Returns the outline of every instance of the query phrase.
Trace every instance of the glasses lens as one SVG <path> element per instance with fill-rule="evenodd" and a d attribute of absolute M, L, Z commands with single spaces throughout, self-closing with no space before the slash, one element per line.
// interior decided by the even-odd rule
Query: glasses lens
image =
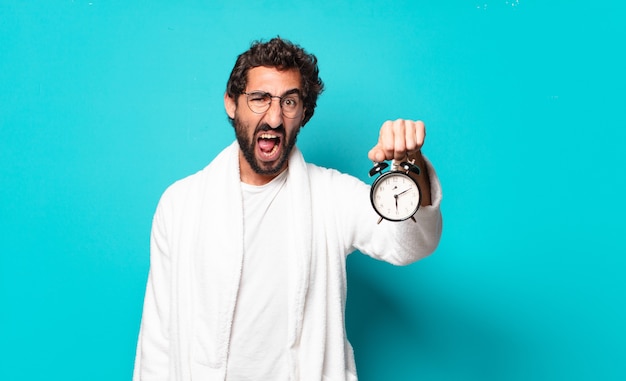
<path fill-rule="evenodd" d="M 301 104 L 300 98 L 298 94 L 293 94 L 285 96 L 281 100 L 281 107 L 283 115 L 288 118 L 293 118 L 297 117 L 300 110 L 300 102 Z"/>
<path fill-rule="evenodd" d="M 253 92 L 247 94 L 247 99 L 248 105 L 251 110 L 256 113 L 264 113 L 269 108 L 271 101 L 271 97 L 269 94 L 261 92 Z"/>

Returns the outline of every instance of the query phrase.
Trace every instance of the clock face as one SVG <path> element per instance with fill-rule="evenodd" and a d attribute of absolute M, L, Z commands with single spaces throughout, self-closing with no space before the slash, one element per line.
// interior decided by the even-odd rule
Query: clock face
<path fill-rule="evenodd" d="M 403 221 L 413 216 L 419 208 L 421 195 L 418 185 L 413 179 L 404 173 L 400 172 L 387 172 L 380 176 L 374 183 L 371 189 L 371 201 L 374 208 L 379 215 L 387 220 L 396 221 Z"/>

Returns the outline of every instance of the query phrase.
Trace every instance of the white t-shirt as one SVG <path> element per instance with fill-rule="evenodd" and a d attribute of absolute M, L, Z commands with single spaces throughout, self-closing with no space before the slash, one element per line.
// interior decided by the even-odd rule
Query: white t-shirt
<path fill-rule="evenodd" d="M 244 219 L 244 237 L 245 243 L 242 275 L 234 317 L 227 369 L 227 381 L 260 380 L 286 380 L 288 376 L 287 324 L 288 306 L 287 283 L 288 285 L 287 262 L 291 245 L 287 215 L 289 200 L 286 194 L 286 170 L 269 183 L 262 186 L 254 186 L 242 183 Z"/>

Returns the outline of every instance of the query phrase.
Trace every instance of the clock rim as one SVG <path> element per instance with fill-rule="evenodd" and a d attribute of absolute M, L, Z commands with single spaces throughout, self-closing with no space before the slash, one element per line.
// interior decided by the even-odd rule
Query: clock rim
<path fill-rule="evenodd" d="M 421 205 L 422 196 L 422 192 L 420 187 L 417 181 L 410 176 L 404 171 L 390 171 L 380 174 L 375 180 L 370 189 L 370 202 L 375 212 L 382 218 L 389 221 L 395 222 L 399 222 L 407 220 L 412 218 L 416 214 L 419 209 Z M 406 177 L 412 181 L 416 185 L 418 192 L 419 198 L 416 206 L 412 213 L 406 217 L 400 219 L 390 218 L 384 215 L 379 211 L 374 202 L 374 194 L 375 190 L 382 180 L 391 175 L 398 175 Z"/>

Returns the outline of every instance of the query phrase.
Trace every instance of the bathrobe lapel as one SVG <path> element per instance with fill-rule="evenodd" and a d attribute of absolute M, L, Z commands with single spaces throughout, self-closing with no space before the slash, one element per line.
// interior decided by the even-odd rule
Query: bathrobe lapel
<path fill-rule="evenodd" d="M 193 316 L 192 322 L 191 349 L 194 375 L 222 378 L 226 367 L 233 319 L 241 277 L 244 249 L 243 206 L 238 159 L 239 146 L 236 141 L 217 156 L 205 170 L 202 187 L 203 193 L 199 211 L 197 235 L 194 241 L 198 243 L 194 251 L 194 258 L 187 264 L 192 274 L 193 301 L 186 311 Z M 295 147 L 290 155 L 287 187 L 290 191 L 290 215 L 285 217 L 292 223 L 290 229 L 295 246 L 289 261 L 288 293 L 289 297 L 288 344 L 292 351 L 297 351 L 298 342 L 301 334 L 305 302 L 308 289 L 311 258 L 311 202 L 309 181 L 306 164 L 300 151 Z M 296 362 L 297 355 L 293 352 L 292 361 Z"/>

